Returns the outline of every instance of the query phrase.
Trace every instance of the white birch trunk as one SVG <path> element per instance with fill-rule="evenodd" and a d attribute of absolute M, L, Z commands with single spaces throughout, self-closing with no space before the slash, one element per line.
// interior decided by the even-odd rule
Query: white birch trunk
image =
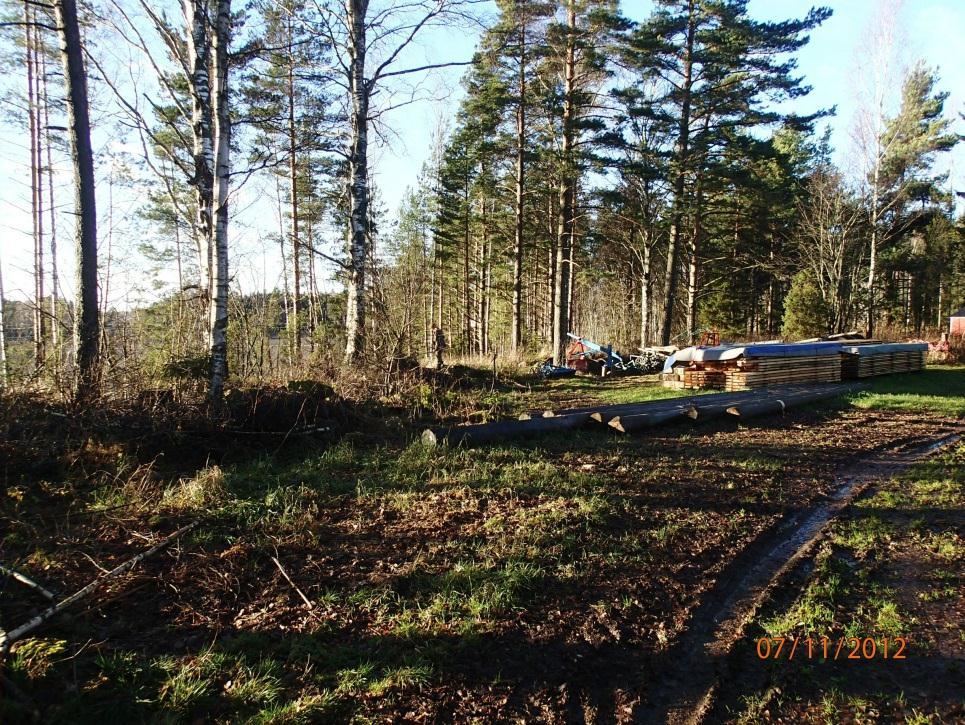
<path fill-rule="evenodd" d="M 228 251 L 228 213 L 230 166 L 230 144 L 231 128 L 228 103 L 229 77 L 228 57 L 231 29 L 231 0 L 216 0 L 215 7 L 216 11 L 214 32 L 211 37 L 213 130 L 213 147 L 215 152 L 214 183 L 212 205 L 215 215 L 213 246 L 213 269 L 210 308 L 210 352 L 211 362 L 209 395 L 215 405 L 222 401 L 228 370 L 228 344 L 227 337 L 229 284 Z"/>
<path fill-rule="evenodd" d="M 370 89 L 365 79 L 366 37 L 366 17 L 369 0 L 346 0 L 349 40 L 349 79 L 351 103 L 351 134 L 349 154 L 349 177 L 350 225 L 348 238 L 349 262 L 347 286 L 346 335 L 345 359 L 350 360 L 363 351 L 365 344 L 365 323 L 366 299 L 365 280 L 368 257 L 368 177 L 367 138 Z"/>

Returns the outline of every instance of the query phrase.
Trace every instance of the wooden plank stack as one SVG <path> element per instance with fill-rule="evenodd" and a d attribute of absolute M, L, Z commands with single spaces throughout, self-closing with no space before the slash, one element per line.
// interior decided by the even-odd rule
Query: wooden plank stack
<path fill-rule="evenodd" d="M 736 391 L 798 383 L 840 382 L 842 378 L 841 358 L 837 355 L 781 357 L 770 358 L 759 357 L 722 361 L 707 361 L 693 364 L 683 371 L 684 387 L 689 389 L 706 388 Z"/>
<path fill-rule="evenodd" d="M 721 346 L 713 348 L 694 348 L 683 351 L 682 360 L 687 362 L 675 369 L 675 373 L 683 378 L 684 388 L 707 388 L 738 391 L 785 385 L 840 382 L 842 373 L 841 356 L 842 345 L 833 340 L 803 343 L 761 343 L 744 346 Z"/>
<path fill-rule="evenodd" d="M 660 374 L 660 379 L 663 387 L 674 389 L 685 389 L 684 368 L 678 366 L 670 372 Z"/>
<path fill-rule="evenodd" d="M 722 369 L 717 369 L 712 367 L 702 366 L 700 367 L 689 367 L 684 369 L 684 388 L 691 389 L 698 389 L 702 388 L 713 389 L 727 389 L 726 371 Z"/>
<path fill-rule="evenodd" d="M 778 385 L 839 382 L 843 379 L 857 379 L 881 375 L 918 371 L 924 368 L 928 344 L 918 343 L 883 343 L 879 341 L 863 340 L 840 346 L 828 341 L 798 343 L 754 344 L 742 347 L 694 348 L 688 350 L 684 361 L 663 377 L 665 386 L 691 389 L 704 388 L 738 391 Z"/>
<path fill-rule="evenodd" d="M 924 369 L 927 352 L 920 344 L 884 344 L 880 345 L 866 345 L 846 350 L 842 354 L 842 378 L 847 379 L 856 379 L 876 376 L 919 371 Z"/>
<path fill-rule="evenodd" d="M 839 355 L 818 355 L 814 356 L 765 358 L 759 357 L 738 359 L 733 369 L 727 371 L 725 390 L 740 390 L 794 383 L 831 382 L 840 382 L 842 374 L 841 363 Z"/>

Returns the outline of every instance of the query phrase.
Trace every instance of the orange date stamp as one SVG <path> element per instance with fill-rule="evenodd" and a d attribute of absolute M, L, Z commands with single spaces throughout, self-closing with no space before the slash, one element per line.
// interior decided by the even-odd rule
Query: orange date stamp
<path fill-rule="evenodd" d="M 871 637 L 840 637 L 836 638 L 822 637 L 760 637 L 755 644 L 758 658 L 762 660 L 782 660 L 853 661 L 865 661 L 877 659 L 892 660 L 907 660 L 907 638 L 900 637 L 876 639 Z"/>

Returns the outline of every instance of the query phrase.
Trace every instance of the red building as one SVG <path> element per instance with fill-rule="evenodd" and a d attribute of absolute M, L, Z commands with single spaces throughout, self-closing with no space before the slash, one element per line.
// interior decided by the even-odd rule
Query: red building
<path fill-rule="evenodd" d="M 952 313 L 950 317 L 949 331 L 952 336 L 965 336 L 965 306 L 957 311 Z"/>

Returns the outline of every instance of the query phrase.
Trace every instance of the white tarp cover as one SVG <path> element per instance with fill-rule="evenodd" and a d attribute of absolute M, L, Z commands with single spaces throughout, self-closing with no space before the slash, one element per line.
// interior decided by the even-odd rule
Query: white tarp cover
<path fill-rule="evenodd" d="M 844 346 L 843 352 L 860 356 L 870 356 L 898 352 L 903 352 L 928 351 L 928 343 L 885 343 L 879 344 Z"/>
<path fill-rule="evenodd" d="M 695 355 L 699 352 L 709 349 L 730 349 L 733 345 L 722 345 L 714 348 L 707 348 L 692 346 L 680 349 L 667 358 L 664 364 L 663 372 L 666 373 L 672 372 L 673 366 L 684 365 L 697 359 Z"/>

